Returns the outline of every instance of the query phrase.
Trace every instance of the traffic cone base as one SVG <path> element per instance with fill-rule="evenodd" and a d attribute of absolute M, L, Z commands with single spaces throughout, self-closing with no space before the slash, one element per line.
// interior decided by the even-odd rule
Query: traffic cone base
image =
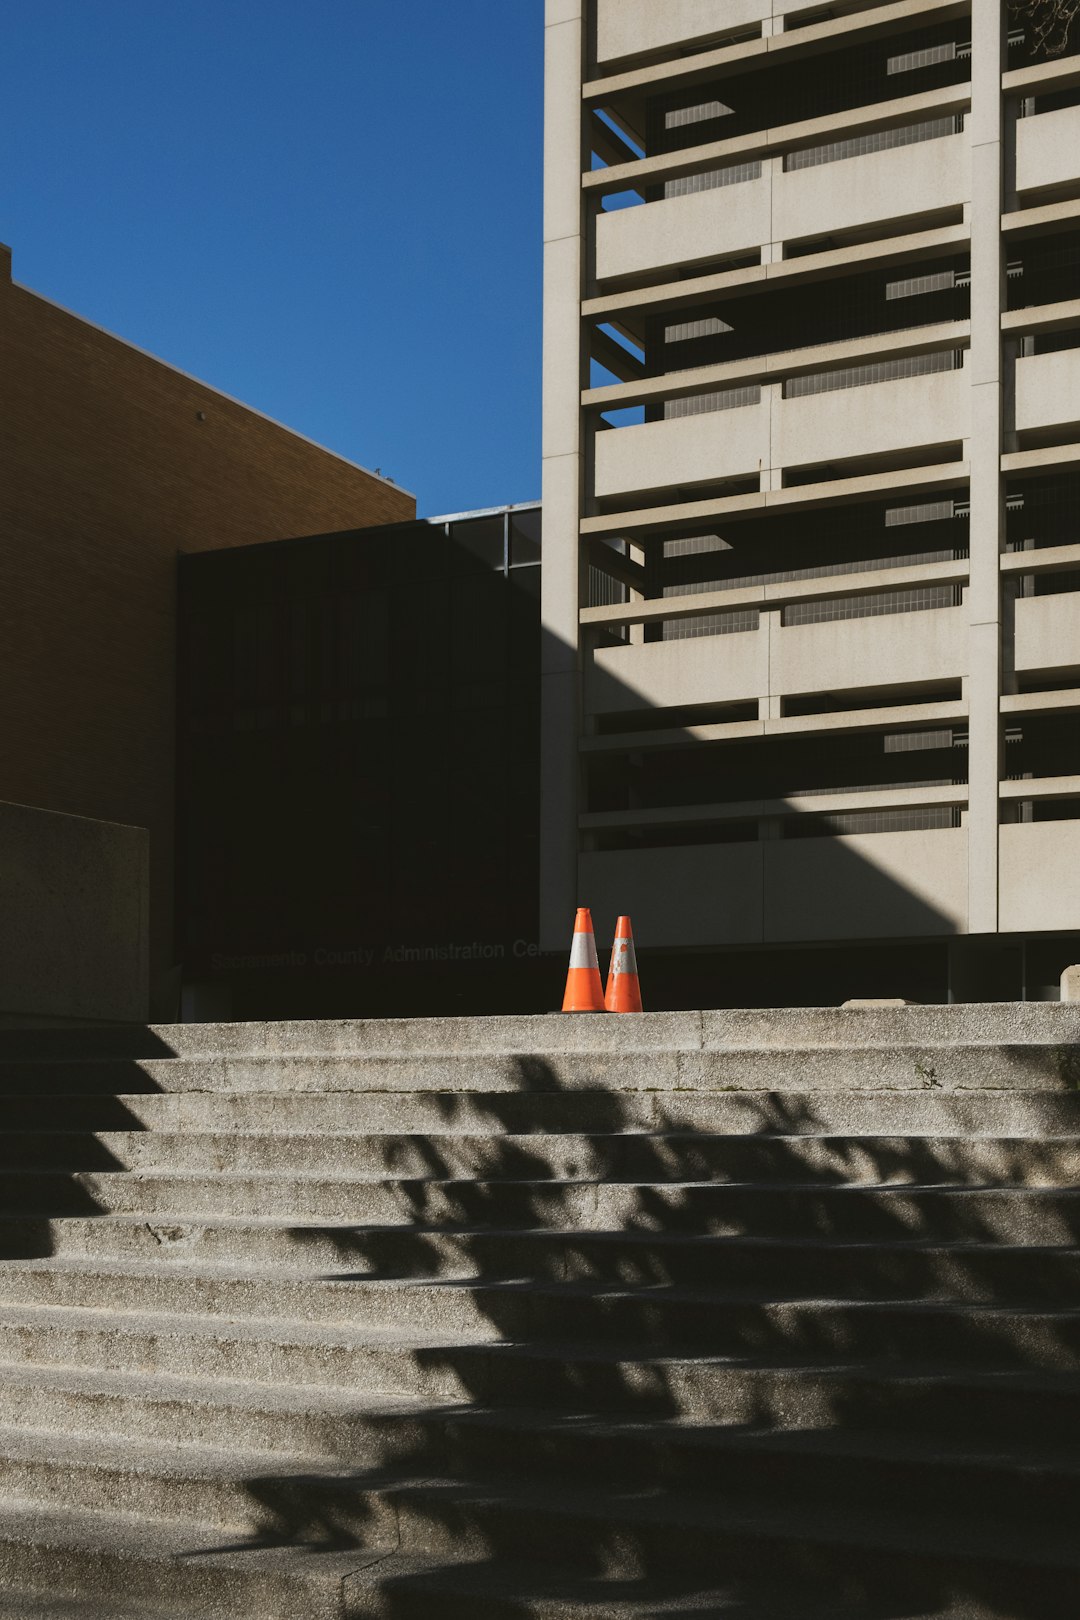
<path fill-rule="evenodd" d="M 604 994 L 599 969 L 591 914 L 588 908 L 582 907 L 577 910 L 562 1012 L 605 1012 Z"/>
<path fill-rule="evenodd" d="M 618 1013 L 642 1012 L 642 1006 L 634 943 L 629 916 L 621 916 L 618 920 L 613 946 L 605 997 L 605 1006 L 608 1011 Z"/>

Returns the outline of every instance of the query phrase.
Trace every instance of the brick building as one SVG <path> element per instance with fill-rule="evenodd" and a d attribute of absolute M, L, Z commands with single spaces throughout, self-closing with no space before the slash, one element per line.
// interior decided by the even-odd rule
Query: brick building
<path fill-rule="evenodd" d="M 151 985 L 160 984 L 172 960 L 176 555 L 288 536 L 404 520 L 415 515 L 415 499 L 397 486 L 298 435 L 11 281 L 10 251 L 0 247 L 0 569 L 0 799 L 148 828 L 151 842 Z"/>

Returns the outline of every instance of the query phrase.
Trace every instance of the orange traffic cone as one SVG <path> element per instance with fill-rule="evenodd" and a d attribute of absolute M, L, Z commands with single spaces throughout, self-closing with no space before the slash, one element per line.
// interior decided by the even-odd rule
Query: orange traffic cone
<path fill-rule="evenodd" d="M 562 1012 L 603 1012 L 605 1008 L 603 989 L 600 976 L 591 915 L 588 908 L 582 907 L 577 910 Z"/>
<path fill-rule="evenodd" d="M 629 916 L 619 916 L 612 952 L 605 997 L 605 1006 L 608 1011 L 619 1013 L 642 1012 L 642 1004 L 631 923 Z"/>

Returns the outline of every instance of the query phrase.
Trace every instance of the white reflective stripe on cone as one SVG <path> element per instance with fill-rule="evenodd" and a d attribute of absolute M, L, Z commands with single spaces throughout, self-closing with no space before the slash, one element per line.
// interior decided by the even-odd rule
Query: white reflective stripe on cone
<path fill-rule="evenodd" d="M 624 973 L 637 973 L 636 957 L 633 939 L 620 939 L 615 942 L 613 958 L 610 971 L 615 974 Z"/>
<path fill-rule="evenodd" d="M 569 964 L 570 969 L 599 969 L 594 936 L 591 932 L 574 932 Z"/>

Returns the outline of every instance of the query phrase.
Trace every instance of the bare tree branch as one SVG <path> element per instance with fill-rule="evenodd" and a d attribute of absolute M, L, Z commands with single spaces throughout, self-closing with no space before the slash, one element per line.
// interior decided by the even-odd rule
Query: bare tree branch
<path fill-rule="evenodd" d="M 1030 42 L 1033 53 L 1037 55 L 1056 56 L 1064 54 L 1067 48 L 1071 28 L 1080 10 L 1080 0 L 1010 0 L 1009 9 L 1012 15 L 1023 20 L 1030 30 Z"/>

